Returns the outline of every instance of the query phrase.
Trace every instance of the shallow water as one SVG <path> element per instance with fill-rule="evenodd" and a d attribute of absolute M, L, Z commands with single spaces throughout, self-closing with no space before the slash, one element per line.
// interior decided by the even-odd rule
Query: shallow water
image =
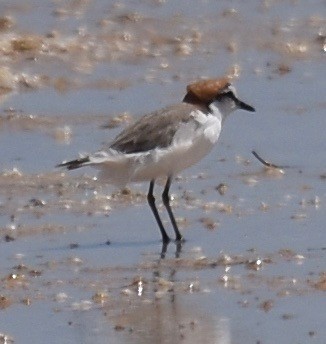
<path fill-rule="evenodd" d="M 325 268 L 325 198 L 326 194 L 325 141 L 325 20 L 321 14 L 325 7 L 324 2 L 260 1 L 245 2 L 179 1 L 41 1 L 25 1 L 0 4 L 0 143 L 1 147 L 0 204 L 0 279 L 0 341 L 7 343 L 107 343 L 172 343 L 324 343 L 326 273 Z M 128 123 L 141 114 L 182 100 L 186 84 L 200 77 L 215 77 L 226 73 L 233 74 L 240 98 L 257 108 L 255 114 L 238 112 L 228 119 L 218 145 L 201 163 L 178 176 L 172 185 L 173 207 L 186 241 L 180 249 L 171 242 L 162 260 L 160 235 L 146 202 L 147 184 L 132 185 L 122 193 L 96 182 L 94 170 L 88 169 L 65 173 L 54 169 L 57 163 L 97 149 L 109 141 Z M 252 149 L 274 164 L 289 166 L 282 171 L 265 168 L 251 153 Z M 216 189 L 221 182 L 227 185 L 226 193 L 221 196 Z M 161 203 L 159 207 L 170 234 L 171 229 Z M 155 186 L 158 195 L 163 184 Z"/>

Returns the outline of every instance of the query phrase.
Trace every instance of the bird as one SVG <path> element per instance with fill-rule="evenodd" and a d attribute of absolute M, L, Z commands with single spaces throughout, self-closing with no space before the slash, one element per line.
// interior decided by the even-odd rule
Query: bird
<path fill-rule="evenodd" d="M 187 85 L 186 94 L 181 102 L 144 115 L 123 130 L 107 147 L 92 154 L 58 164 L 57 167 L 73 170 L 86 166 L 91 166 L 99 170 L 98 180 L 121 187 L 133 182 L 149 182 L 149 187 L 147 195 L 147 200 L 161 233 L 163 243 L 168 244 L 171 239 L 167 233 L 157 209 L 154 194 L 155 183 L 158 178 L 165 177 L 166 181 L 162 196 L 162 200 L 166 209 L 175 233 L 175 241 L 181 243 L 184 239 L 180 232 L 170 204 L 169 192 L 174 176 L 185 169 L 195 164 L 207 155 L 218 141 L 225 119 L 233 112 L 238 109 L 255 112 L 255 108 L 238 99 L 237 93 L 228 76 L 208 79 L 201 79 Z"/>

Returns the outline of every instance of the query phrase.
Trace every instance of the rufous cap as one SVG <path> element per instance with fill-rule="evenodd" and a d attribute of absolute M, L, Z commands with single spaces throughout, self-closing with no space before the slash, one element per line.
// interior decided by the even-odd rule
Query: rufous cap
<path fill-rule="evenodd" d="M 218 93 L 230 84 L 230 79 L 227 77 L 221 77 L 223 78 L 210 79 L 200 80 L 190 84 L 187 87 L 187 91 L 188 93 L 192 93 L 194 95 L 199 99 L 204 102 L 208 102 L 215 98 Z"/>

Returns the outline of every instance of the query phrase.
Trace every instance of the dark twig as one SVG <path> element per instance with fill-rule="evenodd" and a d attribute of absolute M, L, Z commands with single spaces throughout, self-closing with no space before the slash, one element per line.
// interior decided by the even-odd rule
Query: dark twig
<path fill-rule="evenodd" d="M 272 163 L 268 162 L 260 157 L 257 153 L 256 151 L 252 151 L 252 153 L 263 165 L 269 167 L 269 168 L 273 168 L 280 169 L 287 168 L 290 166 L 284 166 L 276 165 Z"/>

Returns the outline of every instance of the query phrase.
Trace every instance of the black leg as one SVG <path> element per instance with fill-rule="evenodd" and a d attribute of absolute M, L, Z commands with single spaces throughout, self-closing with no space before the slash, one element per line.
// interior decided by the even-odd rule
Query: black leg
<path fill-rule="evenodd" d="M 171 185 L 172 179 L 172 178 L 173 177 L 169 176 L 166 183 L 162 196 L 163 203 L 165 206 L 169 215 L 170 219 L 174 229 L 176 237 L 176 241 L 180 242 L 181 240 L 182 242 L 183 238 L 179 231 L 176 221 L 171 208 L 170 206 L 170 202 L 169 191 Z"/>
<path fill-rule="evenodd" d="M 153 194 L 153 192 L 155 180 L 152 180 L 150 183 L 149 191 L 148 192 L 147 199 L 153 213 L 161 232 L 163 243 L 167 243 L 171 240 L 170 239 L 166 232 L 161 220 L 157 209 L 155 203 L 155 198 Z"/>

